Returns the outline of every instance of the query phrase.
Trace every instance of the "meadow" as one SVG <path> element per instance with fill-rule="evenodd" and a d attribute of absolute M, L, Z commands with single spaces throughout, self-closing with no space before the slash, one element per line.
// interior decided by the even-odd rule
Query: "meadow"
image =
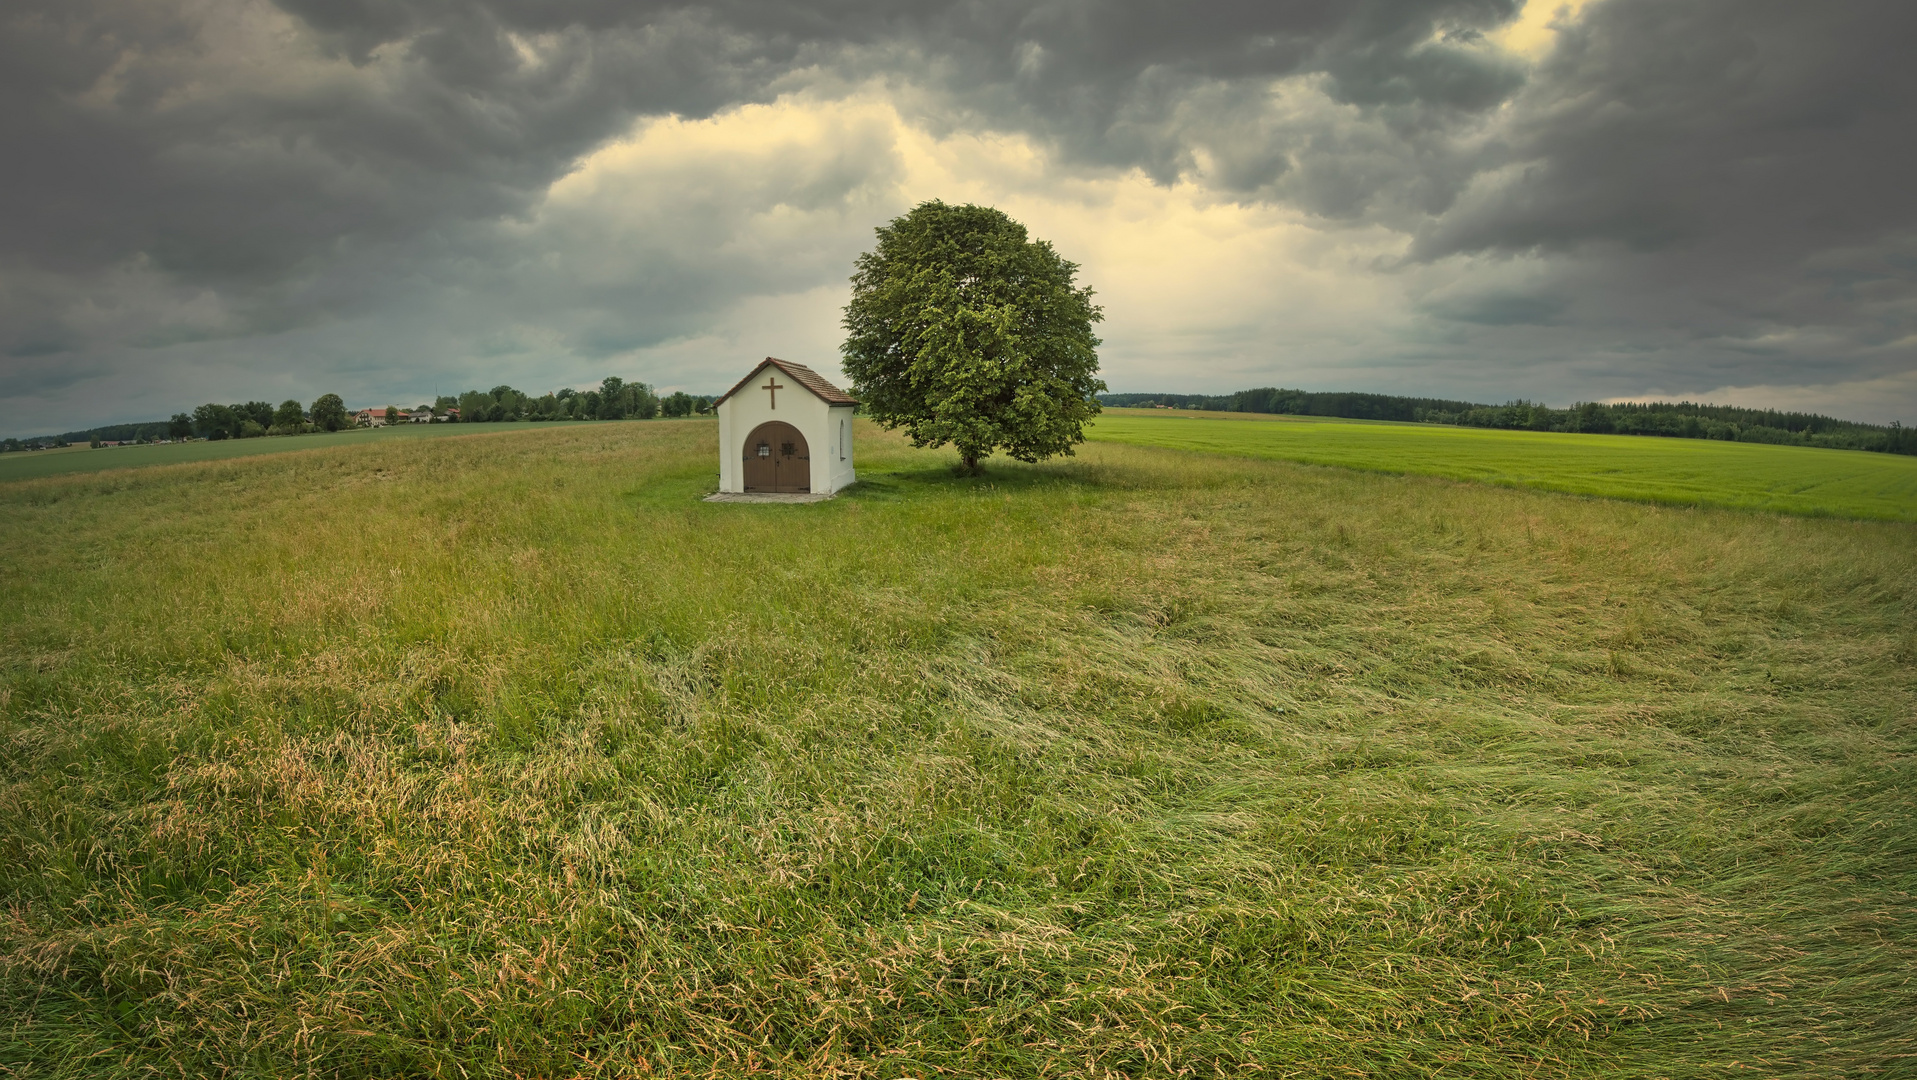
<path fill-rule="evenodd" d="M 1312 417 L 1114 408 L 1099 418 L 1089 433 L 1092 439 L 1408 474 L 1435 476 L 1574 494 L 1682 505 L 1708 505 L 1797 514 L 1917 521 L 1917 457 L 1858 451 L 1688 439 L 1518 431 Z"/>
<path fill-rule="evenodd" d="M 1104 442 L 1038 467 L 991 461 L 982 479 L 861 425 L 858 487 L 815 505 L 711 505 L 713 424 L 699 420 L 572 425 L 0 483 L 0 1064 L 10 1076 L 712 1076 L 1836 1077 L 1917 1072 L 1917 757 L 1917 527 L 1562 496 L 1534 490 Z"/>
<path fill-rule="evenodd" d="M 476 431 L 498 430 L 498 425 L 479 427 L 450 424 L 406 424 L 393 426 L 299 435 L 92 448 L 82 445 L 47 450 L 0 453 L 0 482 L 75 473 L 209 461 L 380 442 L 392 439 L 411 439 L 470 434 Z M 529 429 L 565 425 L 566 421 L 525 423 L 515 426 Z"/>

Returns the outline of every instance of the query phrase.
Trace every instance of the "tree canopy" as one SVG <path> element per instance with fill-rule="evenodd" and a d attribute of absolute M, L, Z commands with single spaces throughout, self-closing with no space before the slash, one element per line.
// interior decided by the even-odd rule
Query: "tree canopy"
<path fill-rule="evenodd" d="M 311 408 L 311 422 L 320 429 L 326 431 L 335 431 L 351 426 L 353 422 L 340 395 L 328 393 L 316 399 Z"/>
<path fill-rule="evenodd" d="M 955 446 L 968 471 L 996 450 L 1027 462 L 1071 451 L 1083 438 L 1083 423 L 1099 411 L 1095 323 L 1103 318 L 1089 288 L 1074 288 L 1077 265 L 1059 256 L 1048 242 L 1030 240 L 1026 228 L 995 208 L 930 201 L 877 230 L 878 246 L 859 257 L 844 321 L 843 365 L 868 416 L 889 428 L 904 428 L 917 447 Z"/>

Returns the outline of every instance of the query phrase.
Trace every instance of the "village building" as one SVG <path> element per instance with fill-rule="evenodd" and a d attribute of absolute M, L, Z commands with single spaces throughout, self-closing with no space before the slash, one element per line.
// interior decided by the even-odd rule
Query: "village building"
<path fill-rule="evenodd" d="M 806 366 L 770 357 L 715 402 L 720 428 L 720 493 L 832 494 L 855 481 L 852 445 L 852 421 L 857 401 Z"/>
<path fill-rule="evenodd" d="M 359 410 L 351 414 L 363 426 L 375 427 L 408 423 L 428 423 L 457 421 L 460 411 L 456 408 L 446 408 L 435 414 L 433 407 L 424 407 L 414 410 L 398 409 L 389 411 L 386 407 L 373 407 Z"/>

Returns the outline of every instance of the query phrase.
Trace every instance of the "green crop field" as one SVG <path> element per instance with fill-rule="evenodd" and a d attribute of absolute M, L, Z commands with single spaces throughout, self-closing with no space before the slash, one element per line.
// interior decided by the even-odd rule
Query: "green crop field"
<path fill-rule="evenodd" d="M 1917 521 L 1917 457 L 1852 451 L 1701 440 L 1494 430 L 1419 424 L 1160 410 L 1114 409 L 1099 418 L 1089 435 L 1093 439 L 1389 472 L 1436 476 L 1569 493 L 1672 504 L 1724 506 L 1795 514 Z"/>
<path fill-rule="evenodd" d="M 1917 526 L 1608 500 L 1102 441 L 1065 460 L 956 478 L 952 458 L 860 426 L 860 487 L 818 505 L 704 504 L 715 470 L 711 421 L 571 425 L 469 438 L 391 438 L 268 456 L 0 482 L 0 1070 L 13 1077 L 605 1077 L 741 1075 L 919 1077 L 1830 1077 L 1911 1075 L 1917 1047 Z M 1256 439 L 1284 424 L 1107 418 L 1101 437 L 1172 423 Z"/>
<path fill-rule="evenodd" d="M 0 482 L 65 474 L 217 460 L 379 442 L 394 439 L 413 439 L 560 426 L 566 423 L 529 423 L 472 425 L 442 424 L 411 424 L 284 437 L 277 437 L 94 448 L 80 446 L 0 454 Z"/>

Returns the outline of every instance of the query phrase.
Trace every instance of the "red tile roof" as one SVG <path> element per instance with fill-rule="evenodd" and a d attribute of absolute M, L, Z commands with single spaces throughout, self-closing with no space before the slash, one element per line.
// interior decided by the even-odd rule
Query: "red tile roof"
<path fill-rule="evenodd" d="M 763 362 L 737 384 L 722 395 L 714 403 L 715 407 L 745 387 L 768 364 L 777 367 L 794 381 L 830 405 L 857 405 L 857 400 L 835 386 L 808 367 L 768 356 Z"/>

